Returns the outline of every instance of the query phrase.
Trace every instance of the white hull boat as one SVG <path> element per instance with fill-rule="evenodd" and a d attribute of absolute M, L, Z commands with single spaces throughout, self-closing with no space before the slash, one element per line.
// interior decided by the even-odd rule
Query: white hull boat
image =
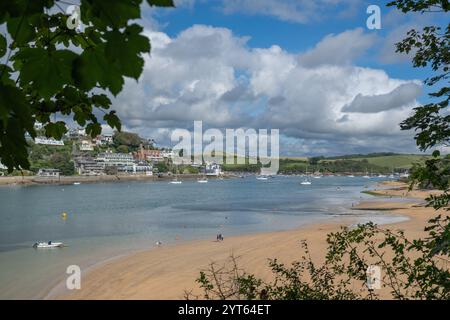
<path fill-rule="evenodd" d="M 312 184 L 310 180 L 309 179 L 305 179 L 299 184 L 304 185 L 311 185 Z"/>
<path fill-rule="evenodd" d="M 62 242 L 53 242 L 49 241 L 51 242 L 38 242 L 33 245 L 34 248 L 40 248 L 44 249 L 51 248 L 60 248 L 64 246 Z"/>

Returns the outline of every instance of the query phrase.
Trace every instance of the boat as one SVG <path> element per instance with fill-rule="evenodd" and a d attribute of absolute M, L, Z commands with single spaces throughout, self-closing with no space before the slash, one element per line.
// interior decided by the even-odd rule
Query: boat
<path fill-rule="evenodd" d="M 309 177 L 308 171 L 308 167 L 306 167 L 305 173 L 304 177 L 305 175 L 305 177 L 301 183 L 299 184 L 304 185 L 310 185 L 312 184 Z"/>
<path fill-rule="evenodd" d="M 266 176 L 257 176 L 256 179 L 259 180 L 268 180 L 268 177 Z"/>
<path fill-rule="evenodd" d="M 349 175 L 346 177 L 352 178 L 356 177 L 352 174 L 350 175 Z"/>
<path fill-rule="evenodd" d="M 73 185 L 80 185 L 82 183 L 78 182 L 74 182 Z"/>
<path fill-rule="evenodd" d="M 368 172 L 366 169 L 366 172 L 364 176 L 361 176 L 366 179 L 370 179 L 370 175 L 369 177 Z"/>
<path fill-rule="evenodd" d="M 180 184 L 183 182 L 181 181 L 176 178 L 175 178 L 171 181 L 169 182 L 172 184 Z"/>
<path fill-rule="evenodd" d="M 47 242 L 36 242 L 33 246 L 33 248 L 60 248 L 64 246 L 65 245 L 61 242 L 55 242 L 49 241 Z"/>
<path fill-rule="evenodd" d="M 404 173 L 400 174 L 400 178 L 409 178 L 410 175 L 409 174 L 406 170 Z"/>
<path fill-rule="evenodd" d="M 206 178 L 202 178 L 196 181 L 199 183 L 208 183 L 208 180 Z"/>

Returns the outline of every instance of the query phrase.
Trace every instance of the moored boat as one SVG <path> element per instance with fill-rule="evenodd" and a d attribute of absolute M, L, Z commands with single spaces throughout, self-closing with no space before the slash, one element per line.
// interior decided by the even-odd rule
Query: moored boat
<path fill-rule="evenodd" d="M 65 245 L 61 242 L 55 242 L 49 241 L 47 242 L 36 242 L 33 246 L 33 248 L 60 248 L 64 246 Z"/>

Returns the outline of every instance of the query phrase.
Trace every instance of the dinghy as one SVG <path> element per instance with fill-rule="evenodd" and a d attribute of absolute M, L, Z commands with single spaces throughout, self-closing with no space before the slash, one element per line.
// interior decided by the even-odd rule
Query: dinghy
<path fill-rule="evenodd" d="M 63 247 L 63 243 L 61 242 L 54 242 L 50 241 L 48 242 L 36 242 L 33 246 L 33 248 L 59 248 Z"/>

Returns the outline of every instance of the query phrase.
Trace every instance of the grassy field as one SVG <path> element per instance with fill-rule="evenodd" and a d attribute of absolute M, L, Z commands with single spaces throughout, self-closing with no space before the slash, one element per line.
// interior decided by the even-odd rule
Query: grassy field
<path fill-rule="evenodd" d="M 328 158 L 324 157 L 315 158 L 297 157 L 292 157 L 280 158 L 280 173 L 295 174 L 304 173 L 308 170 L 310 173 L 318 170 L 322 172 L 334 172 L 362 174 L 367 172 L 380 173 L 391 173 L 393 169 L 397 172 L 401 172 L 412 167 L 414 163 L 423 162 L 432 156 L 409 154 L 370 154 L 368 155 L 351 155 L 339 157 L 332 157 Z M 224 165 L 224 171 L 244 171 L 259 172 L 259 165 L 250 165 Z"/>
<path fill-rule="evenodd" d="M 389 156 L 371 157 L 367 157 L 355 158 L 352 160 L 361 160 L 365 159 L 371 164 L 383 167 L 402 169 L 408 169 L 412 167 L 413 163 L 419 162 L 423 162 L 431 157 L 429 156 L 407 154 L 405 155 L 393 155 Z"/>

